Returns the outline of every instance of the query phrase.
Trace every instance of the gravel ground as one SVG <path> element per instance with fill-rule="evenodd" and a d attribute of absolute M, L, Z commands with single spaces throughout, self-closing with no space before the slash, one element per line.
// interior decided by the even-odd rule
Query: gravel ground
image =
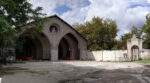
<path fill-rule="evenodd" d="M 150 83 L 150 64 L 144 64 L 133 62 L 105 62 L 87 61 L 65 61 L 51 62 L 45 61 L 47 62 L 27 62 L 24 64 L 17 64 L 7 65 L 7 67 L 9 67 L 13 69 L 14 74 L 7 75 L 3 76 L 2 83 Z"/>

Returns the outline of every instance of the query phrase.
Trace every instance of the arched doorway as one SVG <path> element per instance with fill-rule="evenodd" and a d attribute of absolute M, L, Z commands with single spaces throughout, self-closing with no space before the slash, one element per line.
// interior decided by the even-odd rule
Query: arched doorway
<path fill-rule="evenodd" d="M 34 60 L 32 59 L 37 60 L 44 60 L 42 59 L 46 60 L 50 60 L 50 44 L 46 36 L 42 33 L 37 34 L 33 35 L 32 33 L 30 36 L 30 33 L 25 33 L 23 34 L 19 37 L 17 41 L 21 44 L 19 45 L 17 45 L 16 48 L 16 57 L 17 59 L 21 59 L 26 60 L 30 59 Z"/>
<path fill-rule="evenodd" d="M 42 48 L 43 48 L 41 43 L 36 37 L 34 38 L 26 36 L 24 36 L 25 34 L 21 36 L 20 37 L 17 41 L 21 44 L 17 45 L 16 50 L 16 58 L 18 59 L 29 60 L 27 59 L 33 60 L 34 59 L 38 60 L 42 58 L 43 51 Z"/>
<path fill-rule="evenodd" d="M 133 47 L 132 45 L 131 52 L 132 50 L 131 55 L 131 59 L 134 60 L 138 60 L 139 58 L 139 47 L 134 45 Z"/>
<path fill-rule="evenodd" d="M 78 40 L 70 33 L 69 33 L 65 35 L 61 40 L 58 47 L 59 48 L 58 55 L 58 59 L 61 60 L 79 60 L 80 58 L 80 53 Z"/>

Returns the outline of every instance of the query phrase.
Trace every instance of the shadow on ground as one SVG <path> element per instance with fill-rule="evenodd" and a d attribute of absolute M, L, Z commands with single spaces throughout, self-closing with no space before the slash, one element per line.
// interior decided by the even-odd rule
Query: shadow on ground
<path fill-rule="evenodd" d="M 15 74 L 9 75 L 4 76 L 3 82 L 1 83 L 150 83 L 150 65 L 144 65 L 137 63 L 133 63 L 129 62 L 125 63 L 116 63 L 106 62 L 80 61 L 72 61 L 70 62 L 63 61 L 59 62 L 28 62 L 24 64 L 19 64 L 9 65 L 9 67 L 19 67 L 24 69 L 15 72 Z"/>

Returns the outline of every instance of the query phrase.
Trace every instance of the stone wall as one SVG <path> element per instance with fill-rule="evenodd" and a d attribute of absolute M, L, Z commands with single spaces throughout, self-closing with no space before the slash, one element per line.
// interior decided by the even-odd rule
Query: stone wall
<path fill-rule="evenodd" d="M 143 49 L 141 53 L 141 54 L 140 58 L 145 59 L 150 59 L 150 49 Z"/>
<path fill-rule="evenodd" d="M 87 59 L 91 60 L 102 61 L 123 61 L 128 60 L 127 55 L 127 50 L 105 50 L 101 51 L 91 51 L 93 52 L 88 51 L 87 54 Z"/>
<path fill-rule="evenodd" d="M 87 59 L 89 60 L 104 61 L 125 61 L 129 60 L 127 56 L 127 50 L 104 50 L 100 51 L 91 51 L 93 52 L 89 51 L 87 53 Z M 150 58 L 150 49 L 143 49 L 143 51 L 141 53 L 140 58 L 145 59 L 146 59 Z"/>

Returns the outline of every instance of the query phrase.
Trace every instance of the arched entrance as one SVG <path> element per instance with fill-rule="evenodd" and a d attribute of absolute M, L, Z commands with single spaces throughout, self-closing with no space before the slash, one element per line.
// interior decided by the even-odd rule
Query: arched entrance
<path fill-rule="evenodd" d="M 48 40 L 46 36 L 42 33 L 37 34 L 32 37 L 33 36 L 27 36 L 31 34 L 30 33 L 26 33 L 22 35 L 18 38 L 19 43 L 21 40 L 21 44 L 19 45 L 17 45 L 16 50 L 16 57 L 17 59 L 30 60 L 34 60 L 32 59 L 36 60 L 49 59 L 50 59 L 50 45 Z"/>
<path fill-rule="evenodd" d="M 132 52 L 130 53 L 132 54 L 131 57 L 132 60 L 138 60 L 139 56 L 139 47 L 137 46 L 133 46 L 131 49 Z"/>
<path fill-rule="evenodd" d="M 127 47 L 128 51 L 127 49 L 128 55 L 129 60 L 138 60 L 140 56 L 141 53 L 140 53 L 142 50 L 142 39 L 140 39 L 136 38 L 136 35 L 133 35 L 133 37 L 131 39 L 127 40 Z"/>
<path fill-rule="evenodd" d="M 69 33 L 65 35 L 61 40 L 59 44 L 58 59 L 61 60 L 79 60 L 80 58 L 80 53 L 78 40 L 70 33 Z"/>

